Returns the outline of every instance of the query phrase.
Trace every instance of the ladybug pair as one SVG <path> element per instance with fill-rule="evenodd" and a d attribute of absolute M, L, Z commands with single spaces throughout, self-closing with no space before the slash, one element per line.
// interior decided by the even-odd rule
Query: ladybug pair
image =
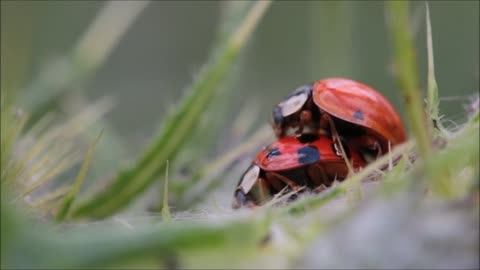
<path fill-rule="evenodd" d="M 366 161 L 378 157 L 387 152 L 389 148 L 406 141 L 406 133 L 398 113 L 388 100 L 381 94 L 371 87 L 356 81 L 344 78 L 328 78 L 298 88 L 273 109 L 273 129 L 278 140 L 259 152 L 250 166 L 242 176 L 234 193 L 233 209 L 243 206 L 253 207 L 260 205 L 285 188 L 296 191 L 303 187 L 318 192 L 330 186 L 333 181 L 345 179 L 349 171 L 349 162 L 353 171 L 366 165 Z"/>

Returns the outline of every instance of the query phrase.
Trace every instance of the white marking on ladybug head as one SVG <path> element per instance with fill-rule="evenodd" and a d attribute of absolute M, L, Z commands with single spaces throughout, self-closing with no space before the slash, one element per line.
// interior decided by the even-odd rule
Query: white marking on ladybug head
<path fill-rule="evenodd" d="M 302 94 L 292 96 L 286 100 L 285 100 L 281 106 L 282 111 L 282 115 L 285 117 L 295 113 L 299 111 L 303 106 L 307 100 L 309 96 L 305 93 L 300 93 Z"/>
<path fill-rule="evenodd" d="M 240 184 L 240 187 L 246 195 L 251 189 L 256 182 L 259 176 L 260 170 L 259 166 L 253 165 L 244 175 Z"/>

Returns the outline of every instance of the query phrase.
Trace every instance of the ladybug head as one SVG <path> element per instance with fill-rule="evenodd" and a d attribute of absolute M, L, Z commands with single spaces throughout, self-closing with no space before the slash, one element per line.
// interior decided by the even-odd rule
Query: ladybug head
<path fill-rule="evenodd" d="M 281 102 L 276 106 L 274 108 L 272 112 L 273 124 L 273 128 L 277 137 L 281 137 L 285 135 L 290 127 L 298 125 L 299 119 L 299 115 L 307 101 L 311 99 L 311 95 L 313 87 L 310 83 L 309 85 L 299 86 L 294 92 L 290 94 Z"/>
<path fill-rule="evenodd" d="M 243 206 L 252 207 L 256 206 L 256 202 L 255 195 L 251 191 L 258 185 L 258 181 L 260 176 L 261 168 L 254 164 L 251 164 L 242 176 L 238 184 L 234 194 L 234 199 L 232 203 L 232 208 L 237 209 Z"/>

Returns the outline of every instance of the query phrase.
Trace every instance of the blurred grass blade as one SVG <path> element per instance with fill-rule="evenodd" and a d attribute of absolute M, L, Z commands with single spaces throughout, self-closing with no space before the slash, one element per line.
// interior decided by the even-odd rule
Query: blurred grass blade
<path fill-rule="evenodd" d="M 353 73 L 352 67 L 355 67 L 352 63 L 352 48 L 354 43 L 353 38 L 356 14 L 355 9 L 357 4 L 346 1 L 308 1 L 308 14 L 309 22 L 307 26 L 309 31 L 308 40 L 308 53 L 309 75 L 309 79 L 318 79 L 320 73 L 322 77 L 352 77 Z"/>
<path fill-rule="evenodd" d="M 55 189 L 57 190 L 49 191 L 48 194 L 47 194 L 32 202 L 31 203 L 31 204 L 34 209 L 43 207 L 48 204 L 52 202 L 56 202 L 56 200 L 60 200 L 60 198 L 68 194 L 72 189 L 72 185 L 66 185 Z"/>
<path fill-rule="evenodd" d="M 409 124 L 412 131 L 418 148 L 420 153 L 423 158 L 429 158 L 431 153 L 431 141 L 428 127 L 422 105 L 423 103 L 419 89 L 416 59 L 414 42 L 413 41 L 409 21 L 409 2 L 405 1 L 390 1 L 386 3 L 387 7 L 387 11 L 389 31 L 392 36 L 393 48 L 393 53 L 395 64 L 395 70 L 397 79 L 400 85 L 401 92 L 406 109 Z"/>
<path fill-rule="evenodd" d="M 166 163 L 165 174 L 164 187 L 163 200 L 163 204 L 161 210 L 162 220 L 167 221 L 171 221 L 171 214 L 169 209 L 168 194 L 168 185 L 169 177 L 168 173 L 169 167 L 169 162 L 167 159 Z"/>
<path fill-rule="evenodd" d="M 148 5 L 150 1 L 145 0 L 141 1 L 108 1 L 100 11 L 96 18 L 78 43 L 73 51 L 74 62 L 79 64 L 82 69 L 86 72 L 91 73 L 100 67 L 108 57 L 138 16 Z"/>
<path fill-rule="evenodd" d="M 93 143 L 89 148 L 87 152 L 86 156 L 81 168 L 71 189 L 69 193 L 65 196 L 63 204 L 57 214 L 56 218 L 56 222 L 60 222 L 64 220 L 67 216 L 75 198 L 80 189 L 81 185 L 85 178 L 90 162 L 92 158 L 94 148 L 100 139 L 103 133 L 103 129 L 101 132 Z"/>
<path fill-rule="evenodd" d="M 73 89 L 71 86 L 91 76 L 103 63 L 122 37 L 130 27 L 141 12 L 147 5 L 149 1 L 108 1 L 104 6 L 84 35 L 70 53 L 52 62 L 44 68 L 40 74 L 34 78 L 29 87 L 24 91 L 20 101 L 23 105 L 23 107 L 31 111 L 33 121 L 41 117 L 64 92 Z"/>
<path fill-rule="evenodd" d="M 70 96 L 77 85 L 91 78 L 102 65 L 128 30 L 133 24 L 135 20 L 148 5 L 150 1 L 106 1 L 92 22 L 83 35 L 70 51 L 48 62 L 27 86 L 18 98 L 22 107 L 29 111 L 31 116 L 27 124 L 27 128 L 32 126 L 51 110 L 59 107 L 60 103 L 67 94 Z M 124 155 L 125 151 L 123 142 L 111 125 L 99 118 L 95 128 L 84 130 L 85 135 L 87 140 L 93 140 L 100 130 L 104 130 L 104 140 L 98 147 L 93 168 L 95 172 L 114 167 L 112 163 L 112 157 L 119 157 Z M 83 94 L 74 93 L 79 97 Z"/>
<path fill-rule="evenodd" d="M 147 224 L 134 230 L 110 226 L 107 224 L 97 229 L 90 226 L 84 226 L 75 230 L 62 235 L 54 232 L 43 224 L 37 224 L 36 229 L 32 230 L 33 223 L 18 212 L 7 206 L 6 198 L 2 196 L 0 206 L 2 238 L 2 256 L 1 265 L 2 269 L 44 269 L 102 268 L 111 263 L 121 263 L 130 259 L 150 257 L 158 261 L 158 257 L 165 253 L 184 254 L 211 251 L 218 255 L 219 248 L 227 253 L 221 255 L 228 258 L 223 264 L 227 265 L 232 260 L 244 258 L 238 255 L 239 250 L 243 254 L 249 250 L 258 250 L 258 243 L 266 236 L 270 221 L 265 217 L 243 221 L 229 221 L 218 223 L 187 221 L 183 222 Z M 22 259 L 17 259 L 20 253 Z"/>
<path fill-rule="evenodd" d="M 1 104 L 2 103 L 0 119 L 0 159 L 0 180 L 2 185 L 10 181 L 13 181 L 20 169 L 18 164 L 13 164 L 17 162 L 14 157 L 14 146 L 17 142 L 21 133 L 23 130 L 28 118 L 27 114 L 21 112 L 10 106 L 4 104 L 5 100 L 2 96 Z"/>
<path fill-rule="evenodd" d="M 17 186 L 16 191 L 17 195 L 15 200 L 22 198 L 36 191 L 57 179 L 58 176 L 66 172 L 81 160 L 79 154 L 79 150 L 77 146 L 74 142 L 79 134 L 87 128 L 104 113 L 108 104 L 104 101 L 100 100 L 86 108 L 70 119 L 66 122 L 51 126 L 48 125 L 50 121 L 42 119 L 21 137 L 15 145 L 15 156 L 11 159 L 10 163 L 19 164 L 23 164 L 21 170 L 17 169 L 8 176 Z M 50 128 L 42 134 L 41 130 L 46 127 Z M 7 172 L 11 170 L 9 165 L 6 168 Z"/>
<path fill-rule="evenodd" d="M 220 44 L 211 56 L 210 61 L 203 67 L 177 108 L 168 116 L 158 134 L 147 149 L 134 165 L 120 172 L 110 187 L 78 207 L 73 214 L 77 217 L 85 216 L 96 217 L 103 217 L 111 214 L 126 206 L 132 200 L 143 192 L 155 179 L 161 171 L 165 169 L 165 163 L 167 159 L 173 161 L 178 152 L 186 142 L 191 134 L 191 130 L 195 128 L 198 120 L 212 99 L 219 91 L 218 86 L 225 78 L 246 42 L 269 5 L 270 1 L 260 1 L 255 3 L 244 17 L 231 37 Z"/>

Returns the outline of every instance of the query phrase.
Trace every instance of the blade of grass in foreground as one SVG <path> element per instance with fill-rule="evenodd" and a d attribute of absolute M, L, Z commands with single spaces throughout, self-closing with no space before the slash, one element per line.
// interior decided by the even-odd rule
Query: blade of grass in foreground
<path fill-rule="evenodd" d="M 420 155 L 424 158 L 429 158 L 431 154 L 431 143 L 429 131 L 429 126 L 426 122 L 426 118 L 423 109 L 423 101 L 419 89 L 416 59 L 415 51 L 409 21 L 409 2 L 405 1 L 391 1 L 386 2 L 389 31 L 392 37 L 393 49 L 393 53 L 395 64 L 395 69 L 397 80 L 399 81 L 401 92 L 406 110 L 409 125 L 415 139 Z"/>
<path fill-rule="evenodd" d="M 243 255 L 248 250 L 256 248 L 261 239 L 265 237 L 269 224 L 267 218 L 263 217 L 256 220 L 242 221 L 232 221 L 220 224 L 203 223 L 191 221 L 170 223 L 153 224 L 137 227 L 133 232 L 118 227 L 104 226 L 99 230 L 87 226 L 63 235 L 53 232 L 41 223 L 32 231 L 30 221 L 8 206 L 6 199 L 2 195 L 1 212 L 1 228 L 2 236 L 1 240 L 2 254 L 1 269 L 31 269 L 35 268 L 64 269 L 89 267 L 90 268 L 101 268 L 106 264 L 118 264 L 126 260 L 147 257 L 159 259 L 166 254 L 185 254 L 193 252 L 218 251 L 219 247 L 223 251 L 228 251 L 221 256 L 230 259 L 240 258 L 237 253 L 240 249 Z M 24 256 L 21 260 L 17 259 L 20 253 Z"/>
<path fill-rule="evenodd" d="M 260 19 L 270 4 L 270 1 L 260 1 L 255 3 L 239 23 L 234 33 L 219 45 L 212 55 L 210 60 L 203 68 L 184 98 L 175 110 L 169 115 L 159 133 L 153 140 L 151 144 L 134 165 L 119 172 L 112 185 L 77 208 L 73 213 L 73 217 L 105 217 L 121 209 L 143 192 L 165 168 L 166 159 L 173 161 L 177 153 L 186 142 L 191 132 L 195 127 L 199 118 L 208 105 L 213 96 L 219 91 L 218 87 L 225 77 L 252 33 Z"/>

